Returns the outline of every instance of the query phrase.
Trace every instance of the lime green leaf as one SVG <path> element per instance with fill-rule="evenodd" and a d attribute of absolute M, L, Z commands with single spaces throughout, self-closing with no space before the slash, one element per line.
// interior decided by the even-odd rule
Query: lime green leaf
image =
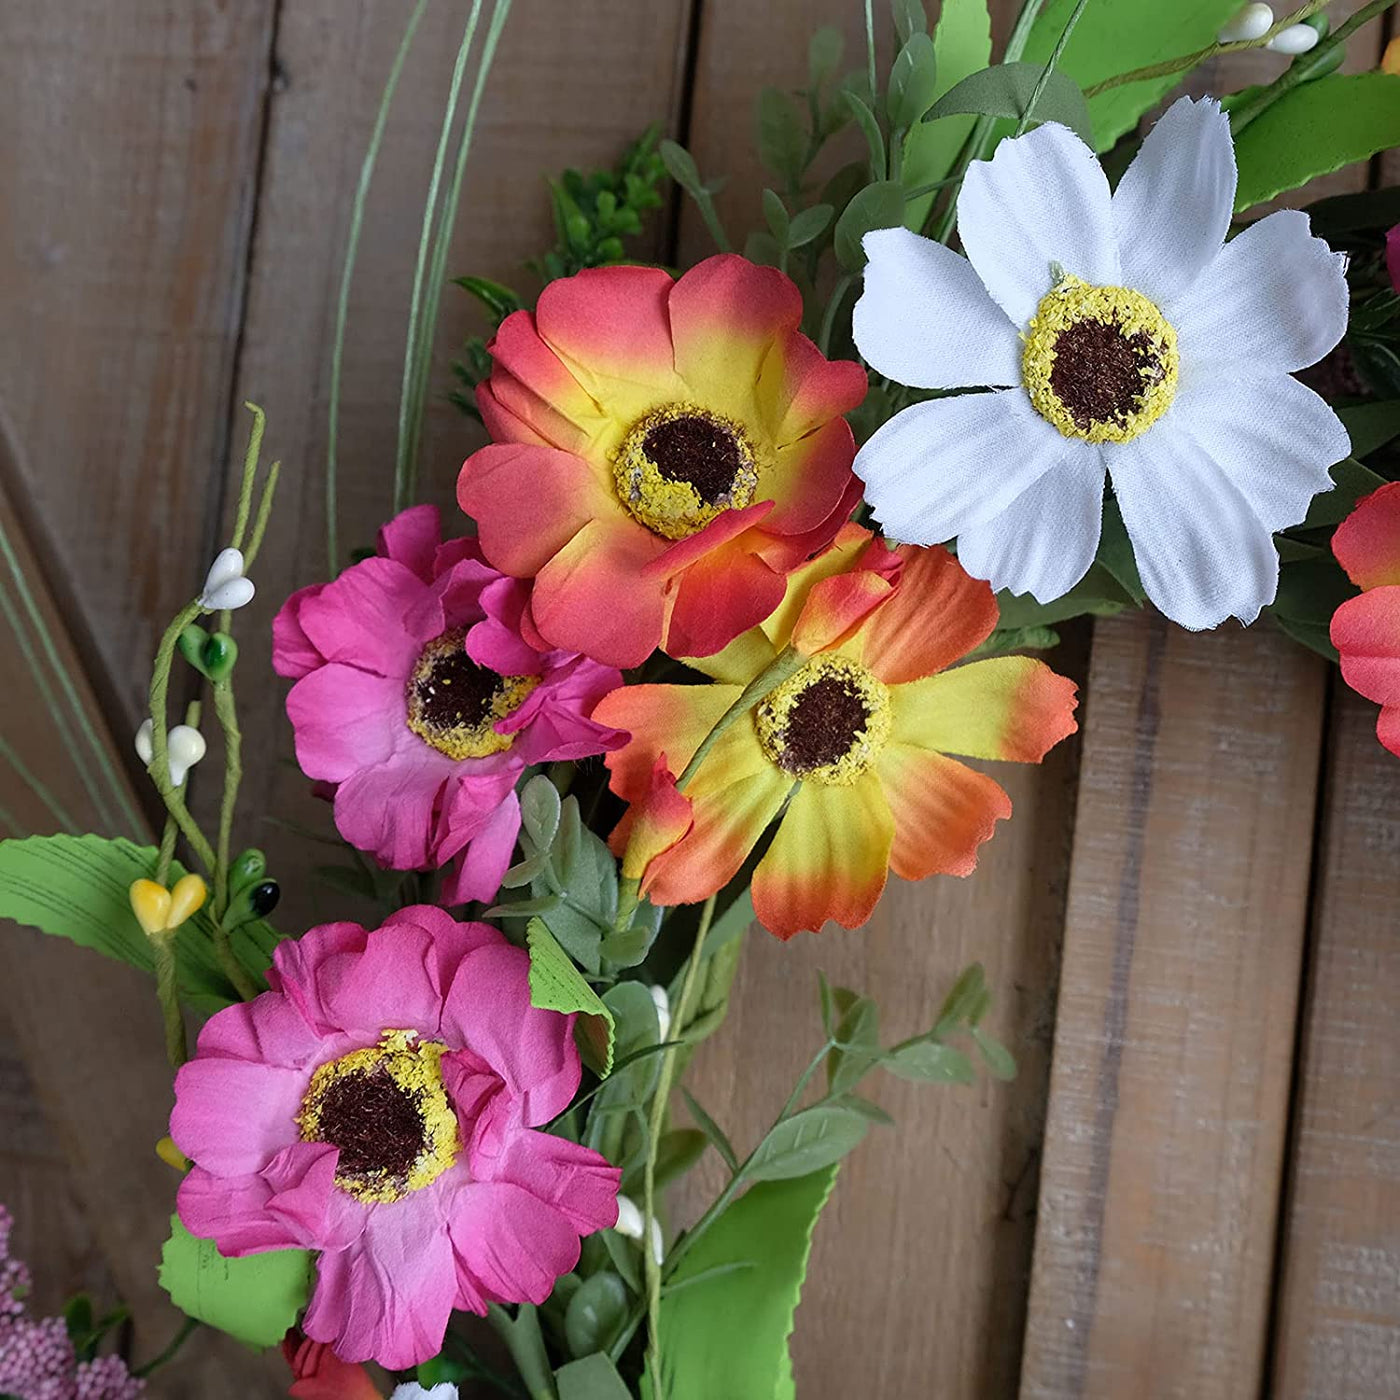
<path fill-rule="evenodd" d="M 158 852 L 125 840 L 60 834 L 0 841 L 0 916 L 72 941 L 150 973 L 152 966 L 149 944 L 129 906 L 129 887 L 136 879 L 153 877 Z M 213 926 L 205 907 L 183 926 L 175 936 L 182 997 L 195 1009 L 212 1012 L 239 998 L 219 968 L 212 946 Z M 235 930 L 230 938 L 237 957 L 249 972 L 259 976 L 268 968 L 278 935 L 260 919 Z M 169 873 L 171 885 L 186 872 L 174 862 Z"/>
<path fill-rule="evenodd" d="M 284 1250 L 227 1259 L 218 1252 L 213 1241 L 198 1239 L 187 1231 L 177 1216 L 172 1216 L 172 1233 L 163 1250 L 158 1280 L 176 1305 L 189 1316 L 225 1332 L 252 1347 L 263 1348 L 278 1344 L 307 1301 L 312 1279 L 312 1257 L 304 1250 Z"/>
<path fill-rule="evenodd" d="M 1338 524 L 1349 515 L 1359 500 L 1385 483 L 1386 479 L 1352 458 L 1347 458 L 1329 468 L 1334 485 L 1333 489 L 1316 496 L 1311 503 L 1303 524 L 1305 528 L 1324 527 Z"/>
<path fill-rule="evenodd" d="M 945 117 L 969 113 L 1019 119 L 1026 110 L 1044 71 L 1044 64 L 1019 62 L 986 68 L 962 80 L 940 98 L 923 120 L 933 122 Z M 1088 108 L 1079 86 L 1061 70 L 1051 73 L 1037 102 L 1033 117 L 1035 122 L 1059 122 L 1070 128 L 1092 145 L 1092 130 Z"/>
<path fill-rule="evenodd" d="M 787 1346 L 810 1252 L 812 1232 L 836 1178 L 836 1167 L 830 1166 L 799 1178 L 755 1186 L 728 1208 L 681 1262 L 662 1300 L 659 1343 L 668 1384 L 658 1389 L 671 1400 L 769 1400 L 792 1391 Z M 676 1286 L 708 1272 L 713 1278 L 683 1289 Z"/>
<path fill-rule="evenodd" d="M 1400 77 L 1378 72 L 1337 74 L 1298 85 L 1270 106 L 1240 132 L 1235 142 L 1239 177 L 1235 206 L 1238 212 L 1389 147 L 1400 144 Z"/>
<path fill-rule="evenodd" d="M 614 1048 L 614 1021 L 612 1013 L 582 975 L 572 960 L 540 919 L 533 918 L 528 922 L 526 936 L 530 959 L 531 1004 L 539 1008 L 580 1015 L 576 1025 L 576 1038 L 586 1063 L 603 1077 L 611 1072 Z"/>
<path fill-rule="evenodd" d="M 1058 67 L 1086 89 L 1107 78 L 1202 49 L 1214 42 L 1218 31 L 1240 7 L 1240 0 L 1172 0 L 1168 3 L 1146 3 L 1142 0 L 1095 0 L 1085 10 L 1066 45 Z M 1106 150 L 1137 125 L 1139 118 L 1186 77 L 1185 71 L 1114 88 L 1089 99 L 1088 105 L 1099 150 Z M 1032 63 L 1045 64 L 1076 7 L 1077 0 L 1049 0 L 1035 25 L 1023 56 Z"/>
<path fill-rule="evenodd" d="M 557 1372 L 555 1378 L 560 1400 L 632 1400 L 631 1394 L 612 1361 L 603 1353 L 596 1353 L 565 1365 Z"/>
<path fill-rule="evenodd" d="M 804 1175 L 839 1161 L 862 1141 L 870 1126 L 870 1121 L 860 1112 L 834 1104 L 817 1104 L 776 1123 L 749 1159 L 745 1172 L 747 1179 L 762 1181 L 780 1180 Z"/>
<path fill-rule="evenodd" d="M 937 81 L 935 100 L 941 98 L 959 82 L 991 63 L 991 31 L 987 0 L 944 0 L 934 34 Z M 933 123 L 922 123 L 910 131 L 905 143 L 902 179 L 907 188 L 914 189 L 943 180 L 950 174 L 955 160 L 977 119 L 973 114 L 964 114 Z M 904 220 L 911 230 L 921 228 L 936 197 L 933 193 L 909 202 Z"/>

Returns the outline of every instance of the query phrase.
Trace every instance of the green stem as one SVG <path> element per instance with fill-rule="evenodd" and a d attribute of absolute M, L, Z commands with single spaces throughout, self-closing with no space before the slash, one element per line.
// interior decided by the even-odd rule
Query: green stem
<path fill-rule="evenodd" d="M 870 98 L 873 107 L 877 91 L 876 51 L 873 12 L 873 0 L 865 0 L 864 11 L 867 57 L 867 71 Z"/>
<path fill-rule="evenodd" d="M 158 884 L 169 886 L 169 870 L 173 857 L 178 828 L 172 815 L 167 814 L 159 850 L 155 880 Z"/>
<path fill-rule="evenodd" d="M 838 280 L 824 310 L 818 336 L 818 345 L 824 356 L 828 353 L 836 318 L 840 305 L 856 274 L 847 274 Z"/>
<path fill-rule="evenodd" d="M 478 24 L 482 0 L 473 0 L 472 10 L 456 56 L 427 195 L 411 294 L 400 401 L 394 497 L 394 512 L 399 512 L 409 504 L 410 455 L 414 441 L 413 420 L 420 409 L 422 397 L 418 380 L 418 354 L 421 337 L 420 329 L 433 229 L 438 209 L 439 193 L 471 44 Z"/>
<path fill-rule="evenodd" d="M 328 575 L 333 578 L 339 571 L 337 454 L 343 359 L 351 288 L 368 194 L 387 123 L 388 114 L 412 42 L 429 1 L 418 0 L 408 21 L 384 88 L 361 169 L 352 205 L 345 257 L 340 280 L 331 355 L 325 493 Z"/>
<path fill-rule="evenodd" d="M 167 1055 L 172 1069 L 177 1070 L 185 1063 L 188 1057 L 184 1023 L 179 998 L 177 963 L 174 941 L 175 933 L 171 931 L 153 936 L 149 940 L 153 955 L 157 994 L 162 1010 Z"/>
<path fill-rule="evenodd" d="M 281 465 L 280 461 L 274 461 L 270 467 L 260 500 L 257 514 L 245 554 L 245 571 L 251 570 L 260 550 L 270 518 L 276 488 L 280 477 Z"/>
<path fill-rule="evenodd" d="M 133 1376 L 139 1379 L 147 1377 L 170 1362 L 178 1353 L 186 1341 L 201 1324 L 197 1318 L 187 1317 L 171 1343 L 151 1361 L 132 1372 Z"/>
<path fill-rule="evenodd" d="M 219 815 L 214 882 L 213 916 L 216 925 L 220 923 L 227 907 L 232 824 L 242 775 L 241 752 L 241 735 L 232 683 L 226 678 L 213 684 L 214 706 L 224 737 L 225 767 L 224 785 Z"/>
<path fill-rule="evenodd" d="M 651 1247 L 652 1223 L 655 1216 L 655 1171 L 657 1152 L 663 1129 L 676 1065 L 677 1051 L 673 1048 L 663 1054 L 651 1109 L 649 1138 L 644 1168 L 643 1250 L 647 1298 L 648 1332 L 647 1345 L 648 1365 L 659 1387 L 662 1374 L 659 1333 L 661 1289 L 661 1266 Z M 673 1013 L 673 1022 L 679 1034 L 684 1032 L 700 967 L 704 960 L 704 945 L 714 916 L 717 894 L 712 894 L 705 903 L 699 920 L 695 942 L 688 962 L 680 996 Z"/>
<path fill-rule="evenodd" d="M 1078 0 L 1078 4 L 1070 16 L 1057 40 L 1049 58 L 1038 79 L 1025 109 L 1018 122 L 1014 135 L 1019 136 L 1025 132 L 1052 74 L 1056 69 L 1071 34 L 1087 6 L 1088 0 Z"/>
<path fill-rule="evenodd" d="M 1297 58 L 1280 77 L 1249 100 L 1230 112 L 1231 132 L 1235 136 L 1288 92 L 1317 73 L 1325 60 L 1359 28 L 1391 7 L 1396 0 L 1372 0 L 1326 37 L 1310 52 Z"/>
<path fill-rule="evenodd" d="M 1311 0 L 1277 22 L 1257 39 L 1214 43 L 1196 51 L 1108 78 L 1086 89 L 1085 96 L 1091 98 L 1103 92 L 1133 83 L 1187 71 L 1214 57 L 1265 47 L 1281 31 L 1323 10 L 1331 0 Z"/>
<path fill-rule="evenodd" d="M 230 544 L 230 548 L 241 549 L 251 510 L 251 500 L 266 422 L 265 412 L 257 405 L 246 400 L 244 406 L 254 417 L 244 461 L 234 529 Z"/>

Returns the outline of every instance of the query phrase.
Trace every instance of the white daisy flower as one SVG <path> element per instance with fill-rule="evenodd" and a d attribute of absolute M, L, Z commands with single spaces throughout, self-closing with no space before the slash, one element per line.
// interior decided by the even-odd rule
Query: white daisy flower
<path fill-rule="evenodd" d="M 1122 512 L 1146 593 L 1164 614 L 1189 629 L 1210 629 L 1232 615 L 1250 623 L 1277 592 L 1278 559 L 1271 533 L 1302 521 L 1312 496 L 1331 487 L 1328 468 L 1350 452 L 1349 436 L 1325 401 L 1289 376 L 1321 358 L 1343 335 L 1349 310 L 1344 259 L 1311 234 L 1305 213 L 1277 211 L 1225 243 L 1237 185 L 1228 121 L 1216 101 L 1181 99 L 1158 121 L 1114 193 L 1091 150 L 1066 128 L 1051 123 L 1000 145 L 991 161 L 972 163 L 958 202 L 958 225 L 967 258 L 901 228 L 868 233 L 864 291 L 853 312 L 856 344 L 874 370 L 913 388 L 950 390 L 1006 386 L 917 403 L 888 421 L 860 450 L 854 466 L 880 524 L 900 541 L 932 545 L 957 537 L 960 561 L 973 575 L 1047 603 L 1083 578 L 1099 546 L 1106 474 Z"/>

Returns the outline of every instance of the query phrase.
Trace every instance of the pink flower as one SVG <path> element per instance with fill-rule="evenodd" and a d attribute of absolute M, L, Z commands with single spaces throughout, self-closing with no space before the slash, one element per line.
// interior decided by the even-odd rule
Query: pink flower
<path fill-rule="evenodd" d="M 594 1151 L 537 1130 L 570 1104 L 581 1076 L 571 1017 L 530 1006 L 528 955 L 484 923 L 458 923 L 440 909 L 416 905 L 370 933 L 353 924 L 323 925 L 277 947 L 267 994 L 217 1013 L 200 1032 L 197 1055 L 177 1075 L 171 1135 L 195 1165 L 181 1184 L 177 1207 L 186 1227 L 230 1257 L 294 1246 L 320 1251 L 317 1283 L 302 1326 L 308 1338 L 331 1345 L 344 1362 L 375 1359 L 392 1370 L 410 1367 L 438 1354 L 452 1308 L 484 1313 L 489 1302 L 545 1301 L 556 1279 L 576 1266 L 581 1235 L 615 1224 L 619 1173 Z"/>
<path fill-rule="evenodd" d="M 599 699 L 622 682 L 618 671 L 576 654 L 548 647 L 525 621 L 530 588 L 486 565 L 473 538 L 441 543 L 437 508 L 422 505 L 405 511 L 380 530 L 378 555 L 350 567 L 334 581 L 293 593 L 274 620 L 274 665 L 280 674 L 297 679 L 287 701 L 300 766 L 311 779 L 334 785 L 334 819 L 343 838 L 392 869 L 431 869 L 461 858 L 444 891 L 449 902 L 492 898 L 511 857 L 521 820 L 514 787 L 525 766 L 597 754 L 617 747 L 626 737 L 588 718 Z"/>
<path fill-rule="evenodd" d="M 1386 237 L 1386 264 L 1392 287 L 1396 293 L 1400 295 L 1400 223 L 1388 230 Z"/>

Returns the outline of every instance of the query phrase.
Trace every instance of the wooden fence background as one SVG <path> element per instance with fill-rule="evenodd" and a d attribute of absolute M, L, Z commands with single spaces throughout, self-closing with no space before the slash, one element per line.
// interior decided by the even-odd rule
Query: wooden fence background
<path fill-rule="evenodd" d="M 1400 766 L 1375 744 L 1372 713 L 1323 664 L 1265 627 L 1191 636 L 1144 615 L 1071 631 L 1057 663 L 1087 683 L 1081 736 L 1037 771 L 1006 774 L 1017 808 L 973 879 L 894 888 L 867 932 L 778 943 L 754 937 L 728 1026 L 699 1060 L 700 1095 L 744 1137 L 756 1129 L 808 1053 L 817 967 L 876 996 L 895 1032 L 922 1026 L 956 969 L 980 958 L 999 999 L 993 1025 L 1022 1061 L 1014 1084 L 882 1092 L 901 1127 L 874 1135 L 848 1166 L 822 1228 L 794 1347 L 804 1399 L 1070 1400 L 1100 1398 L 1380 1400 L 1400 1392 Z M 153 642 L 212 557 L 252 398 L 269 410 L 268 446 L 288 467 L 238 668 L 245 731 L 255 734 L 244 810 L 328 823 L 292 767 L 266 628 L 280 598 L 323 573 L 321 499 L 330 325 L 352 189 L 408 0 L 3 0 L 0 30 L 0 519 L 85 685 L 81 699 L 126 764 Z M 860 52 L 860 5 L 842 0 L 516 0 L 483 110 L 451 267 L 510 279 L 550 239 L 543 173 L 609 161 L 654 118 L 688 141 L 705 171 L 733 176 L 721 203 L 735 228 L 753 223 L 759 190 L 750 109 L 759 84 L 800 85 L 810 31 L 834 22 Z M 0 943 L 0 1198 L 14 1208 L 42 1307 L 79 1285 L 129 1300 L 147 1356 L 176 1325 L 153 1276 L 175 1182 L 152 1152 L 169 1108 L 158 1021 L 142 978 L 61 943 L 8 929 Z M 387 512 L 406 300 L 425 184 L 464 4 L 438 0 L 410 58 L 370 201 L 351 313 L 343 433 L 343 537 L 360 543 Z M 33 689 L 11 630 L 0 626 L 0 733 L 77 820 L 93 823 L 70 728 Z M 153 1393 L 210 1400 L 283 1394 L 281 1364 L 204 1337 Z M 444 504 L 475 434 L 442 403 L 430 415 L 428 491 Z M 239 838 L 267 846 L 287 884 L 325 855 L 251 814 Z M 679 206 L 640 255 L 692 258 L 708 251 L 700 222 Z M 50 830 L 54 820 L 4 768 L 0 807 L 14 829 Z M 1196 76 L 1198 91 L 1273 72 L 1279 60 L 1256 55 Z M 465 300 L 449 294 L 439 348 L 445 358 L 475 324 Z M 1356 37 L 1351 66 L 1373 67 L 1384 35 L 1375 24 Z M 282 917 L 330 915 L 334 903 L 302 897 Z M 1326 182 L 1351 189 L 1382 176 L 1380 163 Z M 996 0 L 999 34 L 1016 6 Z"/>

